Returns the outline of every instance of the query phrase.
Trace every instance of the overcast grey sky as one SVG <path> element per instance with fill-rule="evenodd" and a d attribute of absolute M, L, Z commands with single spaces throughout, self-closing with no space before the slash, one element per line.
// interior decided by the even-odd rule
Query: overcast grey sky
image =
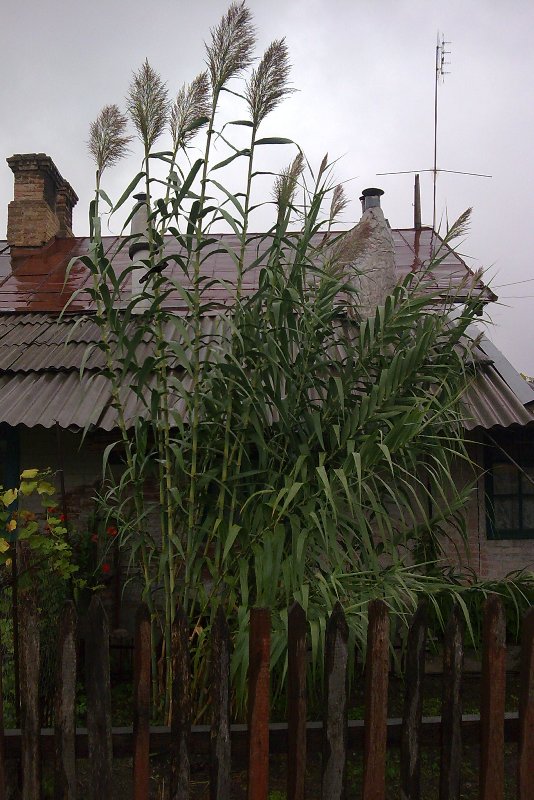
<path fill-rule="evenodd" d="M 460 249 L 472 267 L 483 267 L 502 303 L 491 308 L 493 326 L 488 334 L 520 370 L 534 374 L 534 273 L 532 257 L 534 90 L 534 3 L 530 0 L 439 0 L 382 0 L 248 0 L 258 27 L 258 54 L 274 38 L 286 35 L 293 63 L 292 80 L 298 91 L 267 121 L 265 133 L 286 136 L 296 140 L 316 165 L 325 153 L 342 157 L 336 172 L 354 199 L 346 214 L 347 223 L 358 219 L 360 189 L 377 184 L 385 190 L 382 206 L 393 228 L 412 226 L 413 175 L 376 177 L 377 172 L 431 168 L 433 156 L 433 101 L 435 44 L 438 29 L 451 41 L 451 71 L 440 90 L 438 163 L 441 168 L 491 174 L 493 179 L 441 174 L 438 180 L 438 213 L 454 218 L 468 206 L 475 208 L 470 233 Z M 80 197 L 74 220 L 75 235 L 87 233 L 87 208 L 93 185 L 93 168 L 85 148 L 89 125 L 104 104 L 123 101 L 132 72 L 146 56 L 174 92 L 203 68 L 203 40 L 229 4 L 224 0 L 189 1 L 181 0 L 44 0 L 0 0 L 2 27 L 0 109 L 0 235 L 5 233 L 7 204 L 12 196 L 12 175 L 3 158 L 17 152 L 47 152 Z M 134 154 L 108 175 L 105 188 L 116 198 L 138 166 Z M 428 173 L 422 175 L 423 224 L 432 223 L 432 179 Z M 288 163 L 292 155 L 289 148 L 282 149 L 273 169 Z"/>

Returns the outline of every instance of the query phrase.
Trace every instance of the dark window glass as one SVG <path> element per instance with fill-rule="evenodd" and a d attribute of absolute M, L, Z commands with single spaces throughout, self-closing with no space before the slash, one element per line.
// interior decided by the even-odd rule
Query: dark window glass
<path fill-rule="evenodd" d="M 490 433 L 485 446 L 487 538 L 497 539 L 534 538 L 534 432 L 529 430 Z"/>
<path fill-rule="evenodd" d="M 7 443 L 5 438 L 0 430 L 0 486 L 4 486 L 5 480 L 5 467 L 7 451 Z"/>

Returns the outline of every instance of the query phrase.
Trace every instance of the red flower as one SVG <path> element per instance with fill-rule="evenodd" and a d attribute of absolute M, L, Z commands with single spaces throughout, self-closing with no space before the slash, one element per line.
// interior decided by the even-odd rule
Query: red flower
<path fill-rule="evenodd" d="M 57 506 L 49 506 L 51 507 L 47 507 L 47 511 L 50 513 L 57 511 Z"/>
<path fill-rule="evenodd" d="M 107 532 L 108 536 L 113 537 L 115 537 L 116 536 L 118 532 L 116 527 L 115 526 L 111 526 L 107 528 Z"/>
<path fill-rule="evenodd" d="M 66 521 L 66 515 L 64 514 L 60 514 L 59 518 L 61 523 Z"/>
<path fill-rule="evenodd" d="M 102 565 L 102 573 L 105 574 L 109 574 L 111 569 L 110 564 L 106 562 L 105 561 Z"/>
<path fill-rule="evenodd" d="M 98 543 L 98 535 L 99 534 L 95 533 L 91 535 L 91 541 L 94 543 Z"/>

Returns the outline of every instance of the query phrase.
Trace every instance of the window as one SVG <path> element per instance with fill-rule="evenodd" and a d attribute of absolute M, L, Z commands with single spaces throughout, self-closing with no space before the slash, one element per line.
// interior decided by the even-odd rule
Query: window
<path fill-rule="evenodd" d="M 489 539 L 509 539 L 534 538 L 534 432 L 530 430 L 522 430 L 518 432 L 502 432 L 489 434 L 485 445 L 487 535 Z"/>
<path fill-rule="evenodd" d="M 12 488 L 19 485 L 19 437 L 18 430 L 4 423 L 0 423 L 0 485 L 8 488 Z"/>

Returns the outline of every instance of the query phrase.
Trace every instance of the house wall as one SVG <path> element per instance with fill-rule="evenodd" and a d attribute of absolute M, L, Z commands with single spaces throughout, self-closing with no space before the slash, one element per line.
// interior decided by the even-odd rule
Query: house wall
<path fill-rule="evenodd" d="M 83 443 L 81 434 L 61 430 L 59 443 L 56 429 L 46 429 L 39 426 L 31 429 L 20 425 L 19 434 L 20 470 L 34 468 L 45 469 L 49 467 L 55 473 L 54 480 L 59 495 L 61 487 L 60 478 L 61 463 L 63 462 L 65 489 L 69 497 L 69 507 L 72 503 L 72 513 L 77 515 L 81 511 L 87 512 L 87 496 L 93 494 L 95 487 L 101 476 L 102 446 L 88 438 Z"/>
<path fill-rule="evenodd" d="M 467 507 L 467 544 L 461 541 L 457 533 L 451 530 L 451 541 L 444 543 L 447 561 L 473 571 L 480 579 L 489 580 L 501 579 L 511 572 L 524 569 L 534 572 L 534 540 L 488 540 L 486 533 L 486 514 L 482 443 L 476 440 L 467 448 L 474 467 L 466 463 L 458 462 L 456 468 L 458 485 L 464 485 L 476 478 L 475 488 Z M 86 526 L 94 509 L 94 494 L 101 477 L 101 460 L 104 447 L 113 439 L 109 437 L 87 437 L 83 442 L 81 435 L 65 431 L 61 431 L 62 457 L 59 451 L 56 431 L 39 427 L 32 429 L 20 428 L 20 469 L 36 467 L 43 469 L 49 467 L 56 472 L 55 481 L 60 499 L 59 469 L 63 458 L 68 515 L 80 527 Z M 129 629 L 133 619 L 133 608 L 140 591 L 131 584 L 123 598 L 122 624 Z M 159 523 L 154 519 L 155 527 Z"/>
<path fill-rule="evenodd" d="M 467 507 L 467 547 L 460 541 L 459 536 L 451 531 L 451 537 L 456 545 L 449 543 L 444 546 L 450 563 L 457 563 L 474 571 L 479 578 L 485 580 L 499 580 L 518 570 L 534 571 L 534 539 L 518 539 L 496 540 L 488 539 L 487 532 L 483 446 L 479 437 L 473 434 L 473 441 L 468 447 L 468 453 L 473 465 L 459 462 L 456 467 L 458 485 L 464 485 L 475 478 L 475 488 Z"/>

